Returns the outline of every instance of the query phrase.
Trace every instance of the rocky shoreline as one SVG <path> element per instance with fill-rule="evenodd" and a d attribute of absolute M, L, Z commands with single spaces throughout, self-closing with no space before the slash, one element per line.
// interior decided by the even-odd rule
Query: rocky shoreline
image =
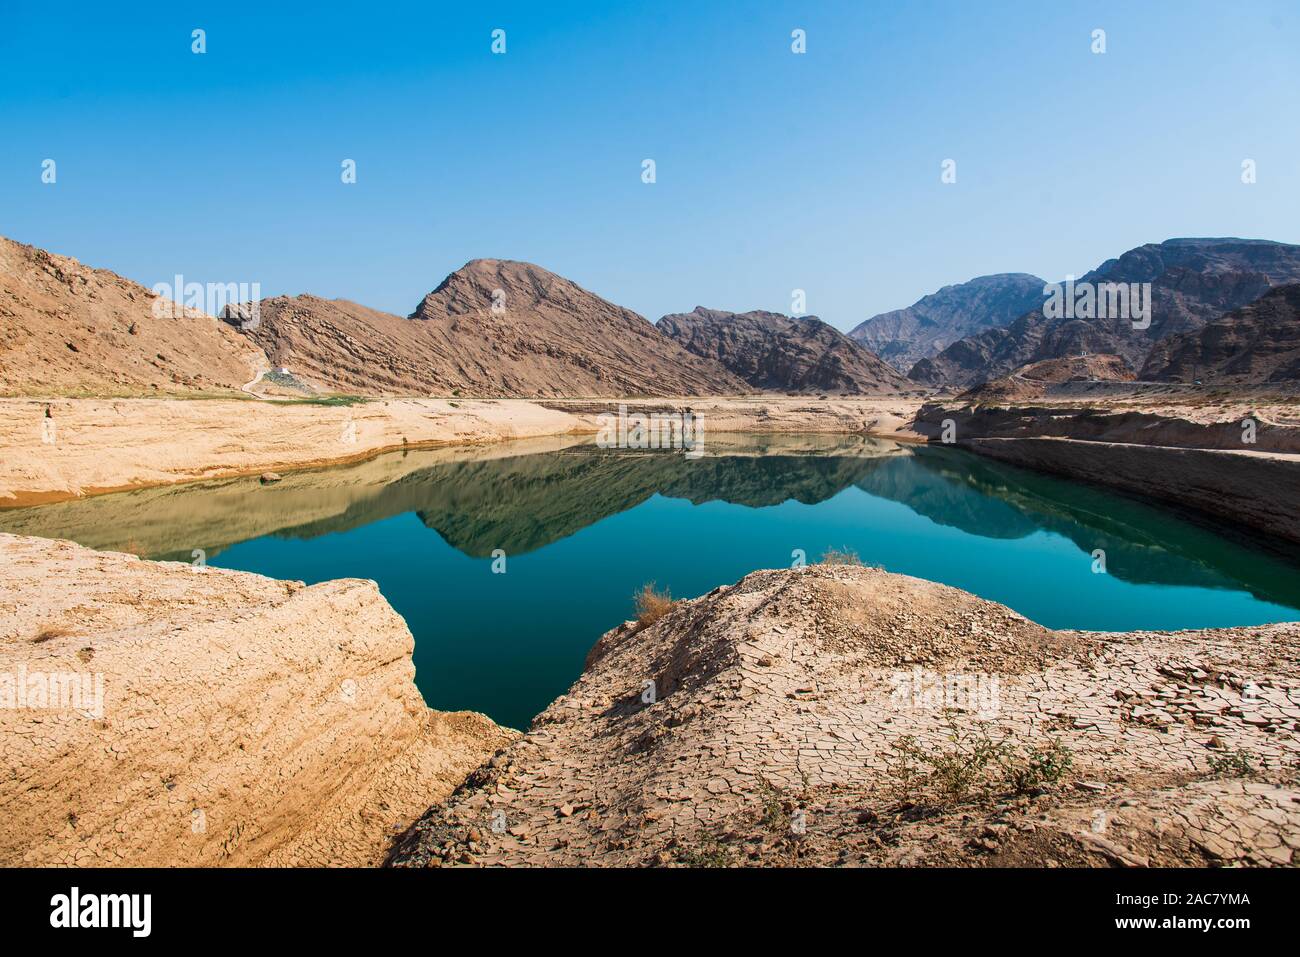
<path fill-rule="evenodd" d="M 760 571 L 675 608 L 654 624 L 627 623 L 603 636 L 574 686 L 536 719 L 530 731 L 472 774 L 447 801 L 436 805 L 395 844 L 387 863 L 397 866 L 1072 866 L 1289 865 L 1300 848 L 1300 735 L 1300 624 L 1166 633 L 1108 634 L 1048 631 L 1005 608 L 945 586 L 854 565 L 819 565 L 800 570 Z"/>
<path fill-rule="evenodd" d="M 919 410 L 913 427 L 930 441 L 943 441 L 946 424 L 953 444 L 1011 464 L 1102 485 L 1196 511 L 1290 543 L 1300 543 L 1300 424 L 1292 415 L 1261 413 L 1248 406 L 1206 421 L 1145 409 L 1101 409 L 1071 404 L 1017 406 L 928 403 Z"/>
<path fill-rule="evenodd" d="M 7 774 L 0 782 L 0 860 L 7 864 L 254 865 L 684 865 L 1047 866 L 1289 864 L 1300 840 L 1300 623 L 1184 632 L 1052 632 L 1003 607 L 946 586 L 846 563 L 754 573 L 697 599 L 677 602 L 658 621 L 626 622 L 592 648 L 584 674 L 520 736 L 473 713 L 442 714 L 425 708 L 414 686 L 410 633 L 370 581 L 340 580 L 309 587 L 250 574 L 94 551 L 66 542 L 2 535 L 3 674 L 100 676 L 104 697 L 69 708 L 0 708 Z"/>

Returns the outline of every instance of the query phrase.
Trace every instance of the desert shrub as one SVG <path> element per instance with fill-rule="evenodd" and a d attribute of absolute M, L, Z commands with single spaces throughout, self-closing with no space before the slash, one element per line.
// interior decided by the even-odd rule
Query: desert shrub
<path fill-rule="evenodd" d="M 634 605 L 638 623 L 644 627 L 651 625 L 661 619 L 673 607 L 674 602 L 668 589 L 657 590 L 655 582 L 646 582 L 634 596 Z"/>
<path fill-rule="evenodd" d="M 926 748 L 913 736 L 904 736 L 893 744 L 894 755 L 888 769 L 900 797 L 910 800 L 925 792 L 933 793 L 943 803 L 954 803 L 996 792 L 1032 793 L 1055 786 L 1061 782 L 1072 766 L 1072 752 L 1057 739 L 1042 747 L 1020 748 L 1007 736 L 995 741 L 984 722 L 966 730 L 958 726 L 953 713 L 945 712 L 949 746 Z"/>
<path fill-rule="evenodd" d="M 1001 762 L 1005 780 L 1016 793 L 1021 794 L 1044 790 L 1060 783 L 1073 764 L 1072 752 L 1056 738 L 1044 748 L 1030 747 L 1022 754 L 1012 748 L 1002 756 Z"/>
<path fill-rule="evenodd" d="M 1244 750 L 1239 749 L 1224 755 L 1211 757 L 1209 762 L 1211 774 L 1217 778 L 1236 778 L 1253 776 L 1258 771 L 1251 762 L 1251 756 Z"/>

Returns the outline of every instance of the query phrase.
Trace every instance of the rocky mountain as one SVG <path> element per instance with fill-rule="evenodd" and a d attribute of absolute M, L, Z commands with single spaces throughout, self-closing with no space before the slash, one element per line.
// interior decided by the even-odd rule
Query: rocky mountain
<path fill-rule="evenodd" d="M 925 384 L 967 386 L 1006 374 L 1023 365 L 1045 359 L 1080 355 L 1084 352 L 1118 354 L 1133 369 L 1141 369 L 1156 343 L 1167 336 L 1193 332 L 1229 311 L 1250 303 L 1276 285 L 1300 281 L 1300 246 L 1268 241 L 1229 239 L 1176 239 L 1135 248 L 1089 272 L 1074 284 L 1075 292 L 1105 284 L 1150 284 L 1149 328 L 1134 328 L 1135 317 L 1119 315 L 1115 309 L 1090 310 L 1109 313 L 1104 317 L 1076 314 L 1047 317 L 1043 308 L 1030 311 L 1005 327 L 989 329 L 952 344 L 934 357 L 917 362 L 908 377 Z"/>
<path fill-rule="evenodd" d="M 1043 397 L 1048 394 L 1050 386 L 1067 382 L 1132 381 L 1135 377 L 1123 360 L 1117 355 L 1090 355 L 1042 360 L 1019 368 L 1008 375 L 976 386 L 960 394 L 957 398 L 972 402 L 1021 401 Z"/>
<path fill-rule="evenodd" d="M 182 308 L 157 296 L 153 291 L 109 271 L 87 267 L 76 260 L 0 237 L 0 394 L 34 394 L 165 395 L 236 391 L 255 376 L 267 361 L 261 350 L 223 323 L 197 309 Z"/>
<path fill-rule="evenodd" d="M 740 314 L 697 307 L 690 313 L 666 315 L 656 324 L 657 329 L 695 355 L 724 367 L 754 389 L 801 393 L 874 394 L 908 389 L 914 385 L 868 350 L 816 317 L 792 317 L 758 310 Z"/>
<path fill-rule="evenodd" d="M 919 361 L 937 354 L 950 344 L 987 328 L 1003 326 L 1042 304 L 1045 281 L 1035 276 L 1019 272 L 976 277 L 968 282 L 946 286 L 905 308 L 873 316 L 850 331 L 849 336 L 905 374 Z"/>
<path fill-rule="evenodd" d="M 1268 383 L 1300 380 L 1300 283 L 1275 287 L 1254 302 L 1226 314 L 1195 332 L 1171 336 L 1155 344 L 1142 369 L 1141 378 L 1148 381 L 1200 381 L 1211 384 Z"/>
<path fill-rule="evenodd" d="M 454 394 L 532 397 L 585 396 L 611 397 L 722 394 L 753 391 L 721 367 L 689 353 L 639 315 L 596 296 L 572 282 L 532 264 L 480 258 L 451 274 L 405 319 L 342 300 L 329 301 L 310 296 L 264 300 L 259 327 L 247 331 L 267 350 L 274 363 L 323 388 L 383 394 Z"/>

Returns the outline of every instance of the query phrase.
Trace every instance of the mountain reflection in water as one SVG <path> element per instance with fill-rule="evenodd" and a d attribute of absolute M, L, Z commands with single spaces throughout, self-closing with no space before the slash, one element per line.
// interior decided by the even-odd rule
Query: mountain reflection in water
<path fill-rule="evenodd" d="M 1135 500 L 935 446 L 909 446 L 863 437 L 708 437 L 704 458 L 688 459 L 679 453 L 603 450 L 572 436 L 485 447 L 407 451 L 337 468 L 290 473 L 274 486 L 244 478 L 144 490 L 0 513 L 0 530 L 76 541 L 91 547 L 188 562 L 197 548 L 214 564 L 312 582 L 334 577 L 373 577 L 416 634 L 418 681 L 432 707 L 479 709 L 508 724 L 522 725 L 572 681 L 591 642 L 630 613 L 630 593 L 649 578 L 688 598 L 757 568 L 789 565 L 796 548 L 813 560 L 826 548 L 850 548 L 868 563 L 961 587 L 1010 606 L 1048 626 L 1110 629 L 1248 624 L 1293 618 L 1300 601 L 1300 579 L 1293 556 Z M 491 573 L 491 555 L 500 548 L 508 558 L 506 575 Z M 1093 552 L 1105 553 L 1106 574 L 1093 574 Z"/>

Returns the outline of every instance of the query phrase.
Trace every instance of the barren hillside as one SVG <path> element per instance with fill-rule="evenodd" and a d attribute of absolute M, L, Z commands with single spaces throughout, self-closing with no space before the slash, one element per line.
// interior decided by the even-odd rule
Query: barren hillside
<path fill-rule="evenodd" d="M 375 394 L 507 396 L 517 397 L 710 395 L 751 391 L 723 368 L 687 352 L 640 316 L 592 294 L 568 280 L 528 263 L 476 259 L 449 276 L 406 319 L 340 300 L 330 301 L 311 296 L 279 297 L 262 302 L 260 327 L 249 330 L 278 366 L 287 366 L 294 375 L 324 389 Z"/>
<path fill-rule="evenodd" d="M 1194 332 L 1169 337 L 1156 344 L 1143 368 L 1141 378 L 1156 381 L 1199 381 L 1209 384 L 1253 384 L 1300 381 L 1300 287 L 1299 283 L 1277 287 L 1252 303 L 1229 313 Z"/>
<path fill-rule="evenodd" d="M 153 306 L 159 298 L 149 289 L 106 270 L 94 269 L 71 259 L 0 237 L 0 395 L 162 395 L 236 391 L 259 372 L 267 362 L 260 349 L 224 323 L 189 308 L 182 317 L 171 318 L 170 303 L 162 318 L 155 317 Z"/>
<path fill-rule="evenodd" d="M 897 392 L 916 386 L 870 351 L 816 317 L 791 317 L 759 310 L 741 314 L 696 307 L 691 313 L 666 315 L 657 322 L 657 328 L 694 354 L 722 365 L 749 384 L 750 388 L 795 393 L 832 393 L 844 395 L 866 395 Z"/>

